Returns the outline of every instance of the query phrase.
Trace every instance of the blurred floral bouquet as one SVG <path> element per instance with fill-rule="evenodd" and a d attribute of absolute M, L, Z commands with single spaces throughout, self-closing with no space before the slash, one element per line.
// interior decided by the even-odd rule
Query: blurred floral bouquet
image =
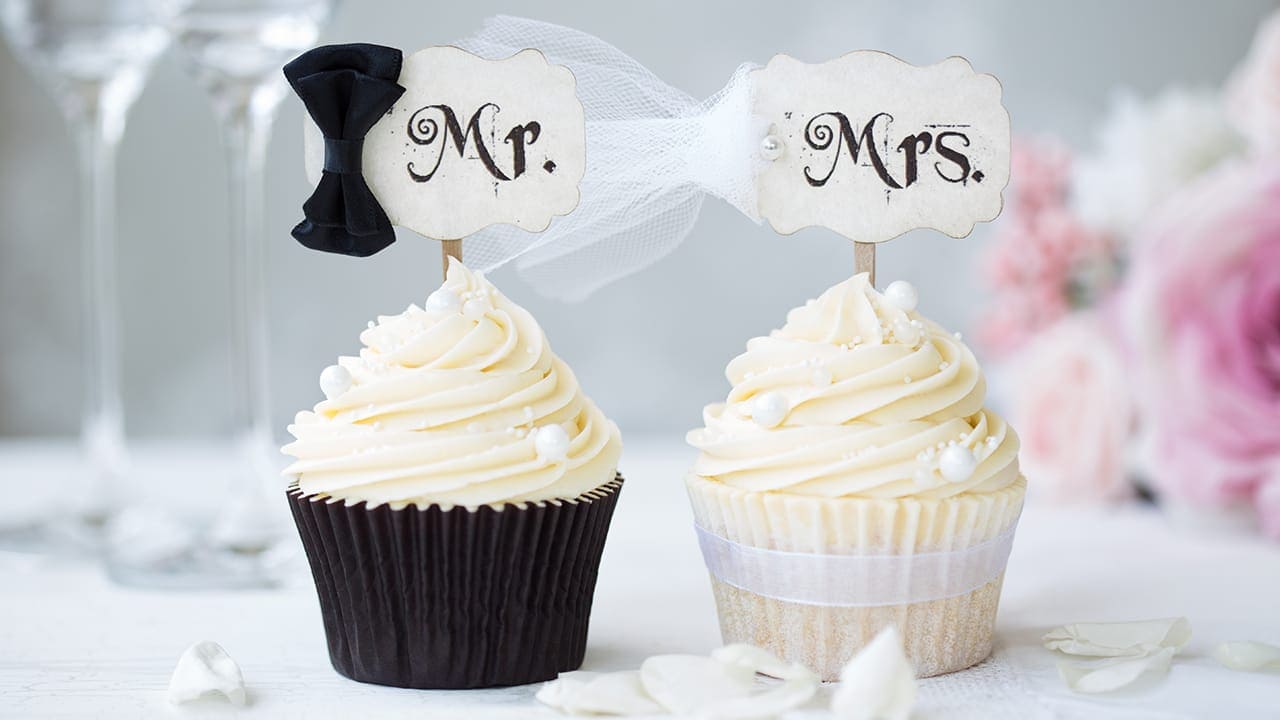
<path fill-rule="evenodd" d="M 1152 491 L 1172 514 L 1200 523 L 1246 524 L 1280 540 L 1280 13 L 1276 13 L 1261 27 L 1251 50 L 1221 93 L 1169 90 L 1150 101 L 1121 97 L 1102 127 L 1096 153 L 1076 157 L 1055 138 L 1021 139 L 1014 147 L 1012 196 L 983 269 L 994 298 L 980 328 L 982 345 L 1008 364 L 1010 414 L 1022 433 L 1027 474 L 1058 500 L 1113 501 L 1130 497 L 1138 486 Z"/>

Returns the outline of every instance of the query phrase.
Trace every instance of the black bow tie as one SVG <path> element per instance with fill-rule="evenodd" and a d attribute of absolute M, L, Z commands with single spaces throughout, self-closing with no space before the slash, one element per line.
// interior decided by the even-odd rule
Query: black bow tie
<path fill-rule="evenodd" d="M 292 230 L 292 236 L 307 248 L 361 257 L 374 254 L 396 241 L 390 221 L 360 173 L 364 136 L 406 90 L 396 83 L 400 73 L 403 54 L 397 49 L 371 44 L 349 44 L 318 47 L 303 54 L 284 66 L 284 74 L 324 136 L 325 155 L 322 179 L 303 206 L 305 219 Z"/>

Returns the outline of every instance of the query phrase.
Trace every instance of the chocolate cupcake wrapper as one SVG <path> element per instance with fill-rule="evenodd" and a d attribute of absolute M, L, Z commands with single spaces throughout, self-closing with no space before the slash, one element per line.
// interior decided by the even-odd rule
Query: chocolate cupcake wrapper
<path fill-rule="evenodd" d="M 341 675 L 363 682 L 423 689 L 481 688 L 539 682 L 579 667 L 584 656 L 592 599 L 604 541 L 622 483 L 621 476 L 571 501 L 442 510 L 439 506 L 369 509 L 363 502 L 351 505 L 322 496 L 305 496 L 295 484 L 287 496 L 315 579 L 332 664 Z"/>

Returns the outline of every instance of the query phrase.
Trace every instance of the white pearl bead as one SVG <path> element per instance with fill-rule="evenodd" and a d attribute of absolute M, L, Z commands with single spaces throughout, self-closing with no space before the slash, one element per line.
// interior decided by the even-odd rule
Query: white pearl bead
<path fill-rule="evenodd" d="M 464 316 L 472 320 L 481 320 L 490 309 L 490 304 L 485 299 L 472 299 L 467 301 L 462 307 L 462 311 Z"/>
<path fill-rule="evenodd" d="M 916 345 L 921 338 L 921 331 L 910 323 L 903 320 L 898 320 L 893 323 L 893 334 L 897 342 L 907 345 L 912 346 Z"/>
<path fill-rule="evenodd" d="M 429 295 L 425 304 L 425 309 L 431 312 L 439 314 L 452 314 L 457 313 L 462 306 L 462 302 L 458 295 L 451 290 L 444 288 L 440 288 Z"/>
<path fill-rule="evenodd" d="M 977 459 L 972 451 L 966 447 L 958 445 L 949 445 L 941 454 L 939 460 L 939 469 L 944 478 L 952 482 L 961 482 L 969 479 L 977 468 Z"/>
<path fill-rule="evenodd" d="M 775 161 L 780 158 L 783 154 L 785 147 L 780 138 L 772 134 L 768 134 L 762 139 L 760 145 L 760 154 L 763 159 L 770 161 Z"/>
<path fill-rule="evenodd" d="M 328 400 L 332 400 L 350 390 L 354 383 L 354 379 L 347 369 L 338 365 L 331 365 L 323 370 L 319 379 L 320 388 Z"/>
<path fill-rule="evenodd" d="M 564 461 L 568 454 L 570 442 L 568 434 L 560 424 L 552 424 L 537 428 L 534 435 L 534 443 L 537 454 L 543 460 L 551 463 Z"/>
<path fill-rule="evenodd" d="M 779 392 L 769 391 L 758 396 L 753 400 L 751 411 L 753 421 L 762 427 L 769 428 L 775 427 L 783 422 L 790 410 L 790 404 L 786 397 Z"/>
<path fill-rule="evenodd" d="M 897 309 L 904 311 L 911 311 L 915 309 L 918 303 L 918 292 L 913 285 L 906 281 L 898 280 L 889 284 L 884 293 L 886 300 Z"/>

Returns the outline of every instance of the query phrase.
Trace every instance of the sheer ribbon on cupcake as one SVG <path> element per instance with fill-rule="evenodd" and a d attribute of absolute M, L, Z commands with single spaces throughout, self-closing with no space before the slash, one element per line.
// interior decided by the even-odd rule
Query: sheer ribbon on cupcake
<path fill-rule="evenodd" d="M 701 526 L 694 525 L 705 562 L 712 575 L 728 585 L 773 599 L 801 604 L 836 607 L 867 607 L 905 605 L 965 595 L 997 579 L 1004 571 L 1011 549 L 1017 523 L 995 537 L 963 549 L 904 555 L 857 555 L 792 552 L 749 546 L 725 538 Z"/>
<path fill-rule="evenodd" d="M 648 266 L 674 249 L 691 231 L 707 193 L 722 198 L 758 223 L 755 174 L 763 162 L 756 151 L 767 130 L 765 122 L 752 116 L 751 64 L 739 67 L 727 86 L 703 102 L 669 85 L 626 54 L 592 35 L 558 25 L 503 15 L 486 21 L 479 33 L 457 45 L 486 59 L 506 58 L 529 46 L 540 50 L 551 63 L 567 66 L 574 74 L 586 118 L 586 171 L 580 186 L 581 202 L 571 214 L 556 219 L 544 233 L 528 233 L 512 226 L 494 226 L 466 239 L 467 265 L 485 272 L 513 261 L 522 276 L 543 294 L 567 300 L 581 299 L 607 283 Z"/>

